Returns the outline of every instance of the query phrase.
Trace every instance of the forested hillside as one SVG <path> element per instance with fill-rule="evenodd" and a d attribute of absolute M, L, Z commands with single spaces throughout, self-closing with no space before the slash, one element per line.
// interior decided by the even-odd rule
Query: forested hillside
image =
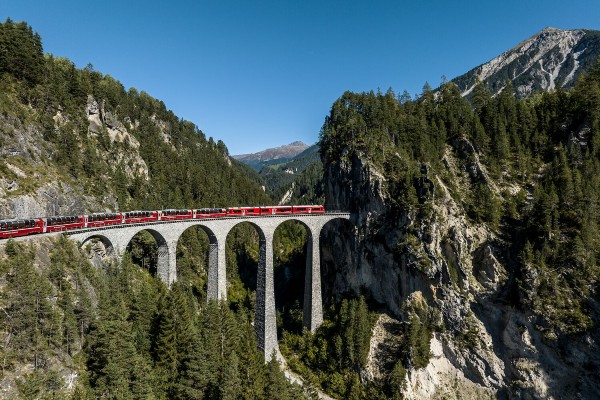
<path fill-rule="evenodd" d="M 91 64 L 81 70 L 67 59 L 44 54 L 41 39 L 26 23 L 17 23 L 8 20 L 0 26 L 0 140 L 1 147 L 0 178 L 0 217 L 20 217 L 100 211 L 107 209 L 149 209 L 260 204 L 270 203 L 251 170 L 231 159 L 224 144 L 206 137 L 195 125 L 179 118 L 160 101 L 134 88 L 126 90 L 120 82 L 95 70 Z"/>
<path fill-rule="evenodd" d="M 364 240 L 358 243 L 358 258 L 348 258 L 332 283 L 335 293 L 368 293 L 368 297 L 408 321 L 425 325 L 432 344 L 443 343 L 444 349 L 427 367 L 412 354 L 398 361 L 413 373 L 403 383 L 407 392 L 417 396 L 448 393 L 453 384 L 443 379 L 434 387 L 419 380 L 446 361 L 468 377 L 457 390 L 467 397 L 467 388 L 474 386 L 501 396 L 535 398 L 578 394 L 586 399 L 599 396 L 600 381 L 594 371 L 600 367 L 600 359 L 593 346 L 600 340 L 599 244 L 600 164 L 600 65 L 584 73 L 572 90 L 538 93 L 520 101 L 509 87 L 493 98 L 482 84 L 475 86 L 471 104 L 463 98 L 454 83 L 445 83 L 435 94 L 427 85 L 418 99 L 397 98 L 394 93 L 346 93 L 334 103 L 324 125 L 320 143 L 323 164 L 326 203 L 357 213 Z M 417 294 L 426 300 L 428 312 L 417 314 L 406 309 Z"/>
<path fill-rule="evenodd" d="M 445 84 L 437 97 L 427 89 L 417 101 L 400 104 L 391 92 L 384 94 L 346 94 L 336 102 L 326 123 L 320 149 L 326 162 L 359 156 L 384 174 L 390 216 L 406 213 L 432 223 L 437 217 L 431 208 L 437 183 L 427 183 L 427 176 L 438 176 L 473 223 L 484 224 L 503 239 L 515 256 L 514 289 L 518 297 L 510 297 L 512 301 L 532 307 L 545 322 L 543 326 L 548 335 L 585 331 L 592 326 L 587 301 L 594 292 L 600 275 L 596 260 L 600 252 L 598 231 L 600 188 L 600 68 L 596 67 L 583 77 L 572 92 L 543 93 L 518 101 L 509 90 L 492 99 L 482 84 L 475 88 L 473 107 L 461 97 L 454 84 Z M 448 176 L 447 155 L 450 150 L 456 155 L 469 179 L 462 184 Z M 365 207 L 352 197 L 347 207 L 355 212 Z M 405 226 L 406 234 L 417 234 L 410 226 Z"/>
<path fill-rule="evenodd" d="M 600 65 L 582 74 L 573 88 L 517 98 L 508 81 L 495 97 L 481 82 L 474 86 L 468 101 L 451 81 L 434 92 L 427 84 L 418 98 L 388 92 L 346 93 L 336 100 L 324 122 L 319 143 L 321 160 L 298 173 L 289 202 L 321 202 L 331 209 L 351 210 L 353 224 L 332 225 L 320 235 L 324 323 L 314 334 L 301 329 L 307 232 L 299 223 L 287 223 L 275 233 L 274 244 L 277 324 L 281 350 L 290 368 L 303 377 L 304 389 L 287 382 L 275 361 L 265 363 L 256 348 L 252 324 L 255 298 L 258 235 L 250 225 L 236 227 L 227 239 L 227 304 L 206 303 L 208 237 L 202 230 L 189 229 L 181 238 L 177 250 L 178 282 L 168 289 L 152 274 L 156 261 L 156 242 L 147 232 L 134 237 L 121 264 L 88 248 L 78 249 L 64 238 L 42 238 L 31 243 L 3 242 L 0 253 L 0 397 L 43 398 L 159 398 L 262 399 L 315 398 L 317 388 L 336 398 L 360 399 L 407 398 L 600 398 L 600 339 Z M 209 138 L 189 122 L 180 120 L 161 102 L 89 67 L 78 69 L 68 60 L 43 54 L 41 39 L 26 23 L 0 23 L 0 214 L 7 217 L 115 209 L 209 206 L 270 203 L 257 174 L 230 158 L 223 143 Z"/>
<path fill-rule="evenodd" d="M 250 226 L 236 227 L 227 245 L 229 304 L 206 303 L 206 288 L 208 240 L 204 231 L 191 229 L 184 234 L 178 247 L 178 283 L 168 290 L 152 273 L 156 266 L 156 242 L 147 232 L 133 238 L 124 261 L 119 265 L 102 253 L 99 263 L 90 248 L 78 249 L 66 239 L 38 239 L 29 244 L 3 242 L 0 253 L 0 357 L 2 361 L 0 398 L 104 398 L 135 399 L 187 398 L 236 399 L 305 398 L 304 390 L 288 382 L 276 361 L 266 363 L 254 340 L 252 268 L 256 269 L 258 236 Z M 95 71 L 91 65 L 79 70 L 67 59 L 44 55 L 40 37 L 27 24 L 8 21 L 0 25 L 0 215 L 5 218 L 102 211 L 108 209 L 144 209 L 271 204 L 254 171 L 230 158 L 224 143 L 206 137 L 196 126 L 175 116 L 162 102 L 132 88 L 127 91 L 116 79 Z M 302 250 L 306 234 L 293 236 L 283 228 L 275 240 L 281 257 L 293 257 Z M 289 284 L 286 276 L 278 278 L 278 285 Z"/>

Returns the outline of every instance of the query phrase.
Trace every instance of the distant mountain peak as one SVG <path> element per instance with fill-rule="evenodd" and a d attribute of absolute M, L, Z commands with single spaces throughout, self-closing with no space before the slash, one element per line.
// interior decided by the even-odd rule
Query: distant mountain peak
<path fill-rule="evenodd" d="M 301 141 L 295 141 L 290 144 L 263 150 L 256 153 L 235 155 L 232 157 L 249 165 L 255 162 L 264 162 L 274 160 L 279 160 L 286 161 L 301 153 L 309 147 Z"/>
<path fill-rule="evenodd" d="M 286 146 L 303 146 L 307 148 L 309 146 L 304 143 L 305 142 L 299 141 L 295 141 Z"/>
<path fill-rule="evenodd" d="M 491 60 L 454 79 L 463 96 L 468 96 L 479 80 L 489 87 L 493 95 L 503 91 L 507 81 L 511 81 L 516 92 L 520 97 L 524 97 L 536 91 L 550 91 L 559 88 L 568 88 L 572 86 L 580 72 L 595 62 L 596 58 L 600 55 L 600 31 L 578 29 L 574 30 L 562 30 L 549 26 L 505 52 Z"/>
<path fill-rule="evenodd" d="M 549 32 L 554 32 L 563 31 L 559 29 L 551 26 L 546 26 L 548 27 L 543 28 L 538 34 Z"/>

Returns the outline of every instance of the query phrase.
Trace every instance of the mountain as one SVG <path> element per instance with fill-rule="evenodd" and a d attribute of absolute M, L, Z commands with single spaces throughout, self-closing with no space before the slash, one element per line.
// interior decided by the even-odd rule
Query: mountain
<path fill-rule="evenodd" d="M 266 191 L 278 204 L 320 203 L 323 199 L 321 195 L 322 191 L 318 188 L 322 171 L 318 144 L 307 146 L 301 142 L 294 142 L 289 145 L 266 150 L 250 155 L 233 156 L 239 161 L 258 172 L 258 177 L 262 181 Z"/>
<path fill-rule="evenodd" d="M 384 343 L 372 341 L 372 347 L 388 347 L 385 358 L 364 362 L 365 375 L 369 365 L 381 365 L 382 360 L 396 359 L 380 376 L 394 398 L 503 398 L 512 399 L 569 398 L 600 399 L 600 355 L 597 348 L 600 341 L 600 129 L 600 64 L 586 70 L 568 92 L 552 91 L 534 100 L 520 98 L 508 90 L 493 97 L 485 91 L 478 93 L 478 107 L 474 108 L 452 82 L 444 83 L 438 91 L 427 90 L 418 100 L 400 103 L 393 93 L 344 93 L 332 106 L 324 124 L 320 144 L 325 202 L 330 208 L 350 210 L 358 229 L 338 229 L 320 237 L 332 246 L 321 257 L 322 289 L 325 299 L 362 295 L 402 323 L 378 331 Z M 399 343 L 384 338 L 395 336 Z"/>
<path fill-rule="evenodd" d="M 521 98 L 535 92 L 553 90 L 559 88 L 567 89 L 573 86 L 581 72 L 589 68 L 600 54 L 600 31 L 579 29 L 575 30 L 564 30 L 548 27 L 530 38 L 522 42 L 514 48 L 452 80 L 458 87 L 463 96 L 470 96 L 478 80 L 484 83 L 494 95 L 503 90 L 507 81 L 511 81 L 516 94 Z"/>
<path fill-rule="evenodd" d="M 256 153 L 248 154 L 234 155 L 233 158 L 248 165 L 257 171 L 260 171 L 263 166 L 276 163 L 285 162 L 295 157 L 304 151 L 309 148 L 309 146 L 300 141 L 295 141 L 287 145 L 266 149 Z"/>
<path fill-rule="evenodd" d="M 151 271 L 155 269 L 158 250 L 151 234 L 145 230 L 131 240 L 128 255 L 120 264 L 93 245 L 82 249 L 61 235 L 28 237 L 26 241 L 0 240 L 0 356 L 3 361 L 0 398 L 35 398 L 88 399 L 110 396 L 133 399 L 197 398 L 304 399 L 301 388 L 288 382 L 276 361 L 268 362 L 257 349 L 250 310 L 252 293 L 242 283 L 239 271 L 249 270 L 258 260 L 258 236 L 250 225 L 235 227 L 225 249 L 228 267 L 232 273 L 228 278 L 228 302 L 206 304 L 208 236 L 202 229 L 188 229 L 179 240 L 177 250 L 179 281 L 168 288 Z M 262 190 L 257 172 L 230 157 L 223 142 L 207 137 L 193 124 L 178 117 L 161 101 L 133 88 L 126 90 L 118 80 L 87 67 L 79 70 L 69 59 L 44 55 L 40 36 L 25 23 L 0 22 L 0 219 L 87 213 L 109 210 L 120 210 L 268 204 L 272 201 Z M 284 255 L 291 259 L 303 242 L 296 236 L 296 247 L 278 237 L 273 241 L 278 259 Z M 278 287 L 286 286 L 286 279 L 275 279 Z M 93 253 L 99 257 L 92 266 Z"/>
<path fill-rule="evenodd" d="M 81 249 L 63 237 L 0 242 L 0 355 L 3 360 L 1 398 L 101 398 L 116 392 L 122 398 L 317 398 L 317 388 L 336 398 L 363 399 L 520 398 L 600 398 L 600 264 L 600 66 L 588 67 L 570 90 L 523 100 L 510 91 L 479 93 L 475 109 L 451 81 L 415 100 L 400 102 L 392 93 L 344 93 L 329 109 L 318 145 L 290 160 L 274 159 L 260 171 L 275 170 L 295 177 L 290 198 L 323 198 L 327 208 L 351 211 L 352 221 L 332 221 L 319 236 L 324 323 L 314 334 L 302 329 L 302 294 L 309 234 L 300 223 L 280 226 L 272 242 L 280 348 L 289 368 L 302 377 L 304 391 L 287 383 L 275 358 L 268 364 L 257 351 L 251 320 L 255 308 L 256 266 L 260 257 L 259 236 L 249 223 L 239 225 L 226 243 L 228 302 L 206 302 L 206 266 L 211 246 L 205 231 L 188 229 L 177 246 L 178 282 L 168 288 L 149 273 L 158 250 L 150 232 L 134 239 L 122 264 L 91 265 L 92 247 Z M 26 216 L 38 209 L 60 213 L 131 207 L 188 206 L 269 200 L 258 184 L 259 174 L 229 156 L 226 147 L 168 110 L 163 102 L 135 89 L 125 90 L 118 81 L 91 68 L 77 69 L 69 60 L 42 55 L 41 40 L 27 25 L 5 22 L 0 28 L 0 199 L 3 212 Z M 313 192 L 295 194 L 301 182 Z"/>
<path fill-rule="evenodd" d="M 259 173 L 260 177 L 264 183 L 268 193 L 281 204 L 322 204 L 323 199 L 321 185 L 322 165 L 320 159 L 319 146 L 316 144 L 311 146 L 293 158 L 283 163 L 269 164 L 263 166 Z"/>
<path fill-rule="evenodd" d="M 0 25 L 0 219 L 55 215 L 65 215 L 127 209 L 159 209 L 163 207 L 185 208 L 265 203 L 271 202 L 262 189 L 258 176 L 246 166 L 229 157 L 227 148 L 222 141 L 207 137 L 197 126 L 176 116 L 163 102 L 133 88 L 126 90 L 120 82 L 89 67 L 79 69 L 68 59 L 44 55 L 40 37 L 25 23 L 14 23 L 10 20 Z"/>

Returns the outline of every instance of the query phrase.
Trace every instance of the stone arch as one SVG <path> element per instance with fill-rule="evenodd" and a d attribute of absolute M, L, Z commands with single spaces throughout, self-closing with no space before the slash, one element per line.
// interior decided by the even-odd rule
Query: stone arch
<path fill-rule="evenodd" d="M 169 285 L 176 279 L 176 271 L 173 271 L 175 264 L 175 254 L 174 250 L 170 248 L 167 240 L 158 230 L 145 226 L 132 232 L 129 238 L 123 243 L 125 244 L 124 249 L 127 248 L 135 236 L 143 231 L 148 232 L 153 237 L 156 242 L 157 248 L 157 257 L 156 274 L 165 284 Z"/>
<path fill-rule="evenodd" d="M 81 243 L 81 248 L 85 250 L 88 245 L 90 246 L 88 256 L 93 265 L 98 267 L 102 265 L 102 260 L 108 257 L 113 257 L 118 255 L 113 244 L 111 240 L 107 236 L 100 234 L 94 234 L 85 238 Z"/>
<path fill-rule="evenodd" d="M 175 245 L 176 248 L 185 232 L 189 231 L 191 229 L 198 229 L 203 231 L 206 235 L 208 239 L 207 260 L 207 299 L 219 299 L 218 275 L 219 253 L 219 239 L 213 229 L 202 223 L 193 223 L 186 227 L 177 237 L 177 242 Z M 220 246 L 224 246 L 223 242 Z M 180 271 L 178 270 L 178 276 Z"/>
<path fill-rule="evenodd" d="M 266 236 L 265 235 L 264 227 L 262 227 L 257 223 L 251 220 L 240 220 L 238 223 L 237 221 L 227 230 L 226 237 L 227 237 L 232 230 L 237 227 L 243 224 L 247 224 L 252 226 L 257 232 L 259 236 L 259 241 L 261 240 L 265 240 Z"/>
<path fill-rule="evenodd" d="M 303 286 L 302 305 L 303 309 L 302 314 L 302 326 L 313 331 L 322 323 L 322 314 L 320 296 L 320 288 L 312 288 L 316 284 L 320 286 L 319 282 L 314 282 L 314 269 L 320 267 L 318 258 L 314 260 L 313 248 L 318 249 L 318 233 L 314 232 L 319 227 L 312 226 L 299 218 L 290 217 L 277 224 L 274 231 L 275 233 L 286 223 L 292 221 L 300 224 L 304 229 L 306 233 L 306 244 L 304 258 L 304 274 L 302 278 Z M 276 279 L 279 271 L 275 271 Z M 277 290 L 275 294 L 277 301 Z M 319 311 L 314 310 L 315 308 Z"/>
<path fill-rule="evenodd" d="M 257 344 L 257 347 L 262 350 L 266 360 L 270 358 L 273 353 L 279 354 L 277 341 L 276 320 L 274 293 L 273 264 L 273 239 L 274 227 L 264 222 L 247 220 L 234 223 L 227 232 L 228 235 L 234 228 L 242 223 L 249 223 L 256 231 L 259 237 L 258 262 L 256 282 L 256 301 L 254 327 Z"/>
<path fill-rule="evenodd" d="M 264 249 L 267 239 L 264 228 L 254 221 L 240 220 L 233 220 L 224 232 L 223 241 L 223 250 L 225 251 L 228 244 L 230 245 L 236 242 L 236 238 L 234 236 L 234 232 L 239 233 L 244 232 L 243 226 L 244 227 L 252 229 L 258 237 L 256 250 L 258 253 L 259 258 L 256 264 L 256 270 L 254 270 L 254 263 L 248 261 L 251 260 L 237 260 L 239 269 L 238 272 L 245 287 L 251 290 L 257 290 L 258 274 L 260 269 L 261 261 L 265 257 L 261 257 L 261 249 Z M 222 266 L 223 274 L 227 274 L 226 270 L 230 264 L 232 260 L 224 257 Z M 244 269 L 239 263 L 240 261 L 247 266 L 251 267 Z"/>
<path fill-rule="evenodd" d="M 341 217 L 336 218 L 332 218 L 323 224 L 320 230 L 319 236 L 322 244 L 319 253 L 321 261 L 321 269 L 320 273 L 322 285 L 322 295 L 323 301 L 326 305 L 333 300 L 333 295 L 336 285 L 342 284 L 342 282 L 336 282 L 336 273 L 342 269 L 352 267 L 355 263 L 354 255 L 356 243 L 356 227 L 351 220 Z"/>

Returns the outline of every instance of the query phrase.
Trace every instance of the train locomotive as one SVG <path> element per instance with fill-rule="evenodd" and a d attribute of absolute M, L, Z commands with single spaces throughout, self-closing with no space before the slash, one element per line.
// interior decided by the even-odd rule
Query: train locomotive
<path fill-rule="evenodd" d="M 99 213 L 87 215 L 71 216 L 62 216 L 0 221 L 0 239 L 10 238 L 50 232 L 59 232 L 77 229 L 127 224 L 143 224 L 161 221 L 168 221 L 198 219 L 264 216 L 271 215 L 312 214 L 321 214 L 326 212 L 323 205 L 300 205 L 298 206 L 270 206 L 192 209 L 172 209 L 149 211 L 136 211 L 105 213 Z"/>

